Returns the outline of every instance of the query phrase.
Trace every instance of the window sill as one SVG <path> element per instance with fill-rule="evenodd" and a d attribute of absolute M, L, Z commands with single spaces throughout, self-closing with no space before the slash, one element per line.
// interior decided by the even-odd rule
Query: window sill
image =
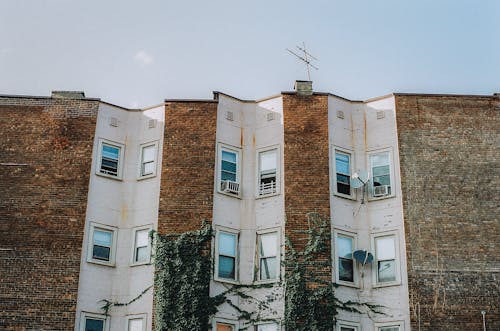
<path fill-rule="evenodd" d="M 280 281 L 280 279 L 278 278 L 274 279 L 264 280 L 258 280 L 254 281 L 254 283 L 253 284 L 257 285 L 270 284 L 279 283 Z"/>
<path fill-rule="evenodd" d="M 234 198 L 241 199 L 241 193 L 237 194 L 230 193 L 218 190 L 217 192 L 220 194 Z"/>
<path fill-rule="evenodd" d="M 109 175 L 108 174 L 104 174 L 99 172 L 96 172 L 97 177 L 98 176 L 107 178 L 119 181 L 122 181 L 122 177 Z"/>
<path fill-rule="evenodd" d="M 103 261 L 92 259 L 88 259 L 87 262 L 93 264 L 105 266 L 109 267 L 113 267 L 114 268 L 116 266 L 114 260 L 113 262 L 109 262 Z"/>
<path fill-rule="evenodd" d="M 148 265 L 152 265 L 152 262 L 150 261 L 146 261 L 148 262 L 138 262 L 132 263 L 131 262 L 130 267 L 134 267 Z"/>
<path fill-rule="evenodd" d="M 235 285 L 239 285 L 240 284 L 238 280 L 225 279 L 223 278 L 214 277 L 214 279 L 213 280 L 217 282 L 223 283 L 227 283 Z"/>
<path fill-rule="evenodd" d="M 351 288 L 358 289 L 360 288 L 359 284 L 355 283 L 345 282 L 347 281 L 340 281 L 340 280 L 336 282 L 337 285 L 342 286 L 343 286 Z"/>
<path fill-rule="evenodd" d="M 346 195 L 341 193 L 335 192 L 334 191 L 334 196 L 337 197 L 350 200 L 355 201 L 356 201 L 356 196 L 354 195 Z"/>
<path fill-rule="evenodd" d="M 280 192 L 278 191 L 274 193 L 265 194 L 261 195 L 258 195 L 254 198 L 259 199 L 263 199 L 276 196 L 280 195 Z"/>
<path fill-rule="evenodd" d="M 393 198 L 397 197 L 396 196 L 394 193 L 393 195 L 389 195 L 380 197 L 374 197 L 370 195 L 369 194 L 368 201 L 371 202 L 382 200 Z"/>
<path fill-rule="evenodd" d="M 153 178 L 156 177 L 156 173 L 154 174 L 147 175 L 141 176 L 140 175 L 137 179 L 137 181 L 141 181 L 147 179 Z"/>
<path fill-rule="evenodd" d="M 401 285 L 401 281 L 397 280 L 399 281 L 388 282 L 384 283 L 377 283 L 372 285 L 372 286 L 374 289 L 379 288 L 391 287 L 395 286 L 399 286 Z"/>

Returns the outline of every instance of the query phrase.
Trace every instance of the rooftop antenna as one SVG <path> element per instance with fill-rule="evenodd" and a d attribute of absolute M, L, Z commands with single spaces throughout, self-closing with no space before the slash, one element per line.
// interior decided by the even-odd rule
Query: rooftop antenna
<path fill-rule="evenodd" d="M 315 61 L 319 61 L 318 59 L 308 52 L 306 50 L 306 46 L 304 41 L 303 43 L 303 47 L 297 46 L 295 47 L 301 52 L 303 52 L 303 55 L 300 55 L 291 50 L 287 48 L 286 50 L 292 54 L 305 63 L 307 68 L 308 80 L 311 81 L 310 74 L 310 67 L 314 68 L 316 70 L 320 69 L 319 68 L 310 62 Z"/>

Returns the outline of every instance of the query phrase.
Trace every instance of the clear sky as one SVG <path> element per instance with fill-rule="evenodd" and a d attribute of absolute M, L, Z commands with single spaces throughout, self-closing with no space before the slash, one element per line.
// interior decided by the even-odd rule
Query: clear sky
<path fill-rule="evenodd" d="M 319 59 L 319 71 L 312 70 L 313 90 L 333 93 L 350 99 L 361 100 L 394 92 L 489 94 L 500 91 L 500 0 L 306 0 L 298 1 L 180 0 L 144 1 L 112 0 L 0 0 L 0 94 L 50 95 L 51 90 L 84 90 L 88 97 L 95 97 L 127 107 L 143 107 L 160 103 L 166 98 L 212 98 L 212 91 L 217 90 L 245 99 L 257 99 L 293 89 L 295 79 L 307 79 L 305 66 L 285 50 L 305 42 L 308 50 Z"/>

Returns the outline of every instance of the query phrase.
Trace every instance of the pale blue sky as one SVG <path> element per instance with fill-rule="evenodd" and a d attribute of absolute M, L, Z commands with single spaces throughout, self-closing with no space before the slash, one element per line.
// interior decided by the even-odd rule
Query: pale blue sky
<path fill-rule="evenodd" d="M 89 0 L 81 1 L 59 0 L 1 0 L 0 8 L 0 94 L 49 95 L 51 90 L 84 90 L 87 95 L 124 106 L 141 107 L 160 103 L 166 98 L 211 98 L 214 89 L 245 99 L 257 99 L 292 89 L 294 80 L 307 78 L 305 67 L 285 50 L 305 42 L 309 51 L 318 58 L 320 70 L 311 72 L 315 90 L 337 94 L 352 99 L 365 99 L 394 92 L 485 94 L 500 92 L 500 0 L 408 0 L 252 1 L 222 0 L 202 1 L 133 1 Z"/>

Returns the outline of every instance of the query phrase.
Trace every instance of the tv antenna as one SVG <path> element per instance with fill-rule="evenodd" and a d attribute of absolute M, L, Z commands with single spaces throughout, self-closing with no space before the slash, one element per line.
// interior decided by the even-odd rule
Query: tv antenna
<path fill-rule="evenodd" d="M 300 55 L 291 50 L 287 48 L 286 50 L 295 56 L 306 64 L 307 70 L 308 78 L 309 82 L 311 80 L 310 75 L 310 67 L 314 68 L 316 70 L 320 69 L 319 68 L 310 62 L 315 61 L 319 61 L 318 59 L 308 52 L 306 50 L 305 42 L 303 42 L 303 47 L 297 46 L 296 47 L 299 51 L 303 53 L 303 55 Z"/>

